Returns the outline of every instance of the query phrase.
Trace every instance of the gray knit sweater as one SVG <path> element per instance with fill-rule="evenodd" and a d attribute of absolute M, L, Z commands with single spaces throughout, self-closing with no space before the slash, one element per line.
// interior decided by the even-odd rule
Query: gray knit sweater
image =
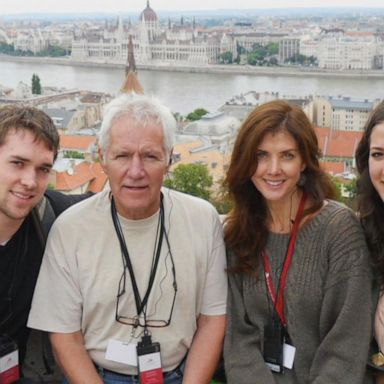
<path fill-rule="evenodd" d="M 260 272 L 258 281 L 250 277 L 230 274 L 229 283 L 228 322 L 224 350 L 225 367 L 229 384 L 297 383 L 330 384 L 361 384 L 364 380 L 364 374 L 371 335 L 372 311 L 371 288 L 371 275 L 368 253 L 360 224 L 351 210 L 331 200 L 319 214 L 299 231 L 284 293 L 285 311 L 289 335 L 296 350 L 293 370 L 285 370 L 285 374 L 272 374 L 263 361 L 262 352 L 263 328 L 268 321 L 271 305 L 268 300 L 264 274 Z M 266 251 L 271 264 L 274 286 L 277 286 L 289 240 L 289 234 L 269 234 Z M 233 265 L 233 255 L 229 255 L 229 265 Z"/>

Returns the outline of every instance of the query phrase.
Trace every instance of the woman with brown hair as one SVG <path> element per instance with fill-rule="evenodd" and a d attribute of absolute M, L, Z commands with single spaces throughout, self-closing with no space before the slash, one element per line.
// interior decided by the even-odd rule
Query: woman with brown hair
<path fill-rule="evenodd" d="M 380 351 L 384 352 L 384 297 L 383 293 L 384 277 L 384 101 L 373 110 L 364 128 L 363 136 L 356 151 L 356 165 L 360 174 L 360 178 L 358 184 L 358 203 L 359 213 L 374 266 L 377 277 L 378 286 L 381 286 L 380 295 L 375 318 L 375 335 Z M 384 363 L 384 357 L 382 357 L 380 362 Z"/>
<path fill-rule="evenodd" d="M 255 108 L 243 123 L 236 141 L 225 183 L 234 201 L 234 207 L 226 219 L 225 234 L 228 249 L 229 281 L 228 321 L 224 350 L 225 365 L 228 382 L 233 384 L 252 383 L 363 383 L 371 331 L 371 276 L 367 250 L 362 230 L 353 212 L 331 199 L 335 196 L 334 185 L 318 164 L 320 153 L 315 131 L 302 109 L 283 101 L 274 101 Z"/>

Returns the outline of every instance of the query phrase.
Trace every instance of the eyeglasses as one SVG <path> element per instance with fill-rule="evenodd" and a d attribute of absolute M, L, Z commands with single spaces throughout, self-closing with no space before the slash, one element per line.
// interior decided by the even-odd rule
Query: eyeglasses
<path fill-rule="evenodd" d="M 119 314 L 120 299 L 126 292 L 126 267 L 124 267 L 124 271 L 120 279 L 119 284 L 117 296 L 115 316 L 115 320 L 120 323 L 125 325 L 129 325 L 135 328 L 140 327 L 147 328 L 145 327 L 159 328 L 168 326 L 170 323 L 172 318 L 174 307 L 177 291 L 177 287 L 175 269 L 173 258 L 172 254 L 170 252 L 170 256 L 172 263 L 172 272 L 173 280 L 172 285 L 174 292 L 170 314 L 168 320 L 154 319 L 148 319 L 145 314 L 142 316 L 134 315 L 136 316 L 130 317 L 124 316 Z"/>
<path fill-rule="evenodd" d="M 11 318 L 13 316 L 12 307 L 12 298 L 10 297 L 3 297 L 5 298 L 0 298 L 0 313 L 2 316 L 0 320 L 0 327 L 7 323 Z M 4 315 L 5 313 L 5 317 Z"/>

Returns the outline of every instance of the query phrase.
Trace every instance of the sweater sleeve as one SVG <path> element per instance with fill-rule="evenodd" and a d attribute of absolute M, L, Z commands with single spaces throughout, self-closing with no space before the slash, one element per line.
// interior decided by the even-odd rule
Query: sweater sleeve
<path fill-rule="evenodd" d="M 368 252 L 360 225 L 352 212 L 342 207 L 327 223 L 326 238 L 330 238 L 327 244 L 327 266 L 328 270 L 324 288 L 324 295 L 321 309 L 319 327 L 319 337 L 321 342 L 315 354 L 310 371 L 310 382 L 314 384 L 338 383 L 361 384 L 363 380 L 372 331 L 371 275 Z"/>
<path fill-rule="evenodd" d="M 380 293 L 380 295 L 375 314 L 375 323 L 374 321 L 375 330 L 374 328 L 375 333 L 375 337 L 380 351 L 384 351 L 384 297 L 383 293 Z"/>
<path fill-rule="evenodd" d="M 242 287 L 244 277 L 237 274 L 229 273 L 229 284 L 227 312 L 227 324 L 226 335 L 224 345 L 224 357 L 226 377 L 229 384 L 247 384 L 255 382 L 266 384 L 275 383 L 273 376 L 269 369 L 265 364 L 263 358 L 260 345 L 262 338 L 258 327 L 251 323 L 248 317 L 243 300 Z M 229 256 L 228 265 L 231 265 Z"/>

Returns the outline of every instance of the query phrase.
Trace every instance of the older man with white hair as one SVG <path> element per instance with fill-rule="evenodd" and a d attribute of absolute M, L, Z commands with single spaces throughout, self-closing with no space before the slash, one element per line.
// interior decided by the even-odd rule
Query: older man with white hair
<path fill-rule="evenodd" d="M 29 326 L 50 332 L 52 345 L 58 362 L 69 383 L 140 383 L 144 384 L 209 383 L 221 352 L 225 323 L 227 284 L 225 270 L 225 251 L 220 220 L 214 208 L 206 201 L 163 188 L 162 184 L 171 159 L 175 121 L 169 110 L 152 97 L 131 94 L 120 96 L 107 105 L 99 137 L 101 163 L 109 179 L 110 189 L 102 192 L 70 209 L 57 220 L 50 233 L 29 319 Z"/>

